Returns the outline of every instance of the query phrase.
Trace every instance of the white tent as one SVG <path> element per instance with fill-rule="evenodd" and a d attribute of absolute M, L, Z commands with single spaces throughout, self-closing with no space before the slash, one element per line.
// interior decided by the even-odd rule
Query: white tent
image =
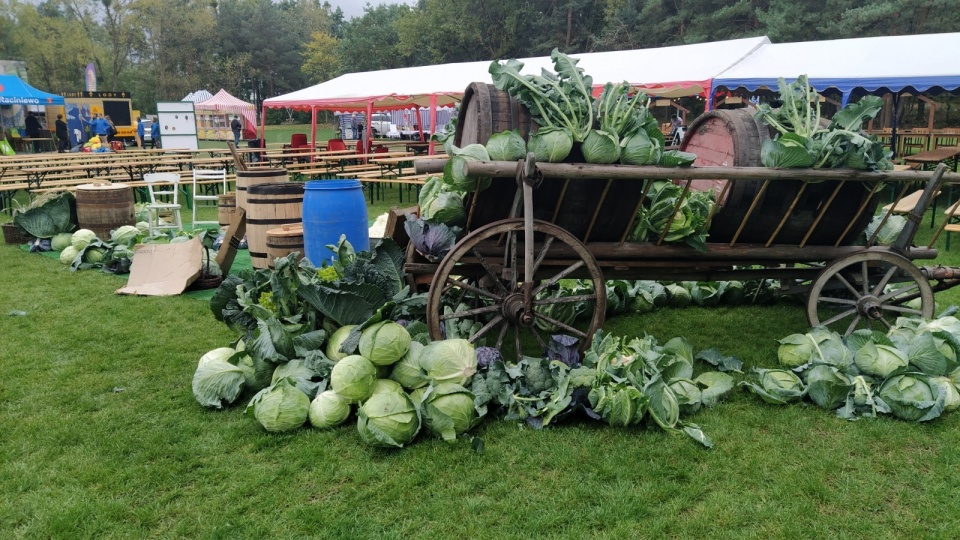
<path fill-rule="evenodd" d="M 950 92 L 960 87 L 960 65 L 956 62 L 960 48 L 960 33 L 946 33 L 862 38 L 777 44 L 767 44 L 759 48 L 742 61 L 728 68 L 714 78 L 713 87 L 730 89 L 743 88 L 750 91 L 763 87 L 776 90 L 778 77 L 791 81 L 804 74 L 808 76 L 810 85 L 821 92 L 829 88 L 835 88 L 843 94 L 843 103 L 847 102 L 854 90 L 859 89 L 868 92 L 887 91 L 896 93 L 904 90 L 918 92 L 942 89 Z"/>
<path fill-rule="evenodd" d="M 437 107 L 454 105 L 460 101 L 467 86 L 472 82 L 492 80 L 488 71 L 491 61 L 481 61 L 416 67 L 346 74 L 326 82 L 264 101 L 264 108 L 290 108 L 315 111 L 321 109 L 348 111 L 396 110 L 419 106 Z M 593 78 L 595 94 L 608 82 L 625 81 L 654 95 L 672 97 L 707 94 L 712 78 L 770 41 L 762 36 L 726 41 L 650 49 L 577 54 L 571 56 L 580 59 L 578 66 Z M 538 73 L 543 69 L 554 69 L 550 57 L 522 58 L 524 73 Z"/>
<path fill-rule="evenodd" d="M 211 93 L 205 90 L 201 89 L 190 93 L 180 101 L 190 101 L 196 103 L 208 100 L 214 96 Z"/>

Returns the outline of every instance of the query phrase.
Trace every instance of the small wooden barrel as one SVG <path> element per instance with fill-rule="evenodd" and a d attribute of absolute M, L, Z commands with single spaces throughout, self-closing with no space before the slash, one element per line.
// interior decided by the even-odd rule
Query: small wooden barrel
<path fill-rule="evenodd" d="M 225 227 L 229 225 L 235 214 L 237 209 L 237 196 L 236 192 L 227 192 L 218 196 L 218 219 L 220 226 Z"/>
<path fill-rule="evenodd" d="M 304 236 L 303 227 L 302 223 L 297 225 L 285 225 L 281 227 L 268 230 L 266 234 L 266 244 L 267 260 L 269 268 L 275 268 L 275 259 L 285 257 L 294 252 L 298 252 L 297 263 L 304 257 Z"/>
<path fill-rule="evenodd" d="M 279 183 L 250 185 L 247 195 L 246 226 L 249 252 L 253 268 L 268 268 L 267 232 L 278 227 L 302 224 L 304 189 L 304 184 L 299 182 L 283 182 Z"/>
<path fill-rule="evenodd" d="M 248 188 L 256 184 L 289 182 L 289 176 L 286 169 L 263 168 L 262 169 L 242 171 L 238 170 L 236 173 L 236 207 L 241 208 L 249 213 L 246 203 L 248 196 Z"/>
<path fill-rule="evenodd" d="M 120 183 L 91 183 L 77 186 L 76 197 L 76 203 L 78 223 L 80 228 L 92 230 L 100 239 L 110 240 L 110 231 L 124 225 L 135 225 L 136 221 L 132 189 L 128 185 Z"/>

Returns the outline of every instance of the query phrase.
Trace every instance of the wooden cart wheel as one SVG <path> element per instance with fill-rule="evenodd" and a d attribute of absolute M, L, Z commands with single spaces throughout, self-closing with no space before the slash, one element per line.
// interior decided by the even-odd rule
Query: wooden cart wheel
<path fill-rule="evenodd" d="M 497 347 L 507 359 L 524 355 L 541 356 L 551 334 L 566 334 L 578 337 L 580 350 L 587 348 L 594 333 L 602 325 L 606 308 L 605 282 L 601 270 L 594 257 L 576 237 L 551 223 L 535 220 L 534 281 L 531 312 L 524 309 L 524 294 L 521 282 L 524 270 L 524 219 L 506 219 L 477 229 L 458 242 L 437 267 L 427 300 L 427 320 L 432 340 L 447 338 L 449 325 L 455 325 L 458 330 L 472 325 L 475 332 L 470 339 L 474 343 Z M 576 303 L 587 304 L 572 325 L 559 321 L 543 313 L 550 304 Z M 581 278 L 584 290 L 575 296 L 555 298 L 542 298 L 559 280 Z"/>
<path fill-rule="evenodd" d="M 924 318 L 932 318 L 934 311 L 934 297 L 932 289 L 926 277 L 909 259 L 891 252 L 873 252 L 867 251 L 845 257 L 832 262 L 823 269 L 814 282 L 809 295 L 807 306 L 808 320 L 812 326 L 825 326 L 846 336 L 858 329 L 867 328 L 886 332 L 899 316 L 920 316 Z M 919 300 L 919 307 L 911 300 Z"/>

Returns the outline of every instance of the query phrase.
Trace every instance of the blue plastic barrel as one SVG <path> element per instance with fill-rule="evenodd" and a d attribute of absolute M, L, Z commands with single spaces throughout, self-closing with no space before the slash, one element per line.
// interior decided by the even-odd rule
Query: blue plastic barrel
<path fill-rule="evenodd" d="M 310 181 L 306 183 L 303 205 L 303 218 L 304 240 L 306 256 L 313 264 L 319 267 L 324 260 L 329 261 L 334 258 L 334 253 L 325 246 L 337 244 L 341 235 L 345 235 L 356 252 L 370 250 L 367 207 L 360 181 L 353 179 L 325 180 Z"/>

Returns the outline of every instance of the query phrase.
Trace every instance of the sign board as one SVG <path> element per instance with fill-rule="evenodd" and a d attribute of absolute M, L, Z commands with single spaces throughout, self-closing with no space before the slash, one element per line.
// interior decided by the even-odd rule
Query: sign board
<path fill-rule="evenodd" d="M 199 148 L 196 121 L 193 102 L 157 102 L 157 115 L 160 128 L 161 146 L 166 149 L 189 149 L 194 150 Z"/>
<path fill-rule="evenodd" d="M 129 294 L 147 296 L 164 296 L 181 294 L 200 275 L 202 267 L 202 244 L 198 236 L 187 242 L 168 244 L 142 244 L 135 247 L 127 286 L 117 290 L 117 294 Z"/>

